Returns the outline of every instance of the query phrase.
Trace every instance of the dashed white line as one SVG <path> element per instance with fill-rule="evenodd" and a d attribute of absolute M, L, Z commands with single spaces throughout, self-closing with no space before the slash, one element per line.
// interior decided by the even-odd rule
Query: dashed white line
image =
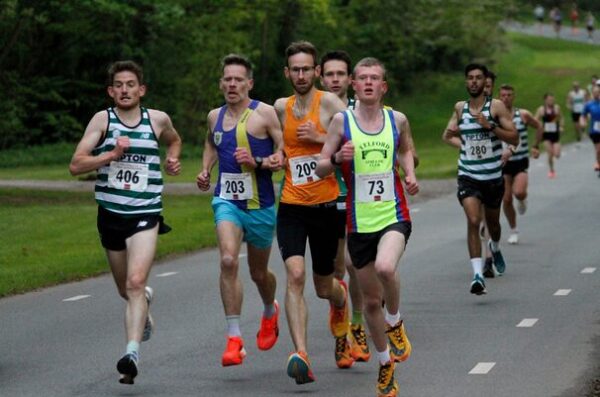
<path fill-rule="evenodd" d="M 538 319 L 534 318 L 526 318 L 516 325 L 516 327 L 532 327 L 537 323 Z"/>
<path fill-rule="evenodd" d="M 581 274 L 591 274 L 595 272 L 596 270 L 596 268 L 594 267 L 587 267 L 581 270 Z"/>
<path fill-rule="evenodd" d="M 164 272 L 166 273 L 161 273 L 156 275 L 156 277 L 167 277 L 172 276 L 178 274 L 178 272 Z"/>
<path fill-rule="evenodd" d="M 493 362 L 480 362 L 468 373 L 471 374 L 477 374 L 475 375 L 484 374 L 488 374 L 495 365 L 497 363 Z"/>
<path fill-rule="evenodd" d="M 415 213 L 420 212 L 421 209 L 419 208 L 414 208 L 410 210 L 410 212 Z"/>
<path fill-rule="evenodd" d="M 92 295 L 78 295 L 69 298 L 63 299 L 63 302 L 70 302 L 77 301 L 88 298 Z"/>
<path fill-rule="evenodd" d="M 559 289 L 552 295 L 557 296 L 566 296 L 570 294 L 572 290 L 570 289 Z"/>

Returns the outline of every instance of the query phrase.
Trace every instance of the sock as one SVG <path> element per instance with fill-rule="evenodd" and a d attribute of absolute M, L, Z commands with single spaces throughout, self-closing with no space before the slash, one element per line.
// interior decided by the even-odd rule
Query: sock
<path fill-rule="evenodd" d="M 239 324 L 240 316 L 238 315 L 233 315 L 231 316 L 226 316 L 227 325 L 228 329 L 227 332 L 228 336 L 241 336 L 241 332 Z"/>
<path fill-rule="evenodd" d="M 479 274 L 480 276 L 482 275 L 483 267 L 482 258 L 478 257 L 480 258 L 471 258 L 471 263 L 474 275 Z"/>
<path fill-rule="evenodd" d="M 385 314 L 385 320 L 387 324 L 391 326 L 394 326 L 400 321 L 401 317 L 399 310 L 396 314 L 390 314 L 386 309 Z"/>
<path fill-rule="evenodd" d="M 130 354 L 134 355 L 136 360 L 137 360 L 139 355 L 139 351 L 140 343 L 136 341 L 132 340 L 128 342 L 126 349 L 126 354 Z"/>
<path fill-rule="evenodd" d="M 499 243 L 498 241 L 494 241 L 490 239 L 489 242 L 490 248 L 492 251 L 493 252 L 498 252 L 499 250 Z"/>
<path fill-rule="evenodd" d="M 518 229 L 516 228 L 512 229 L 511 230 L 511 234 L 518 234 Z"/>
<path fill-rule="evenodd" d="M 363 318 L 362 311 L 357 310 L 353 310 L 352 314 L 352 318 L 351 323 L 354 325 L 362 325 L 363 323 Z"/>
<path fill-rule="evenodd" d="M 275 315 L 276 314 L 276 310 L 274 302 L 270 304 L 265 304 L 263 314 L 265 318 L 269 319 Z"/>
<path fill-rule="evenodd" d="M 391 362 L 390 354 L 389 351 L 389 347 L 387 347 L 385 351 L 381 352 L 377 351 L 377 356 L 380 364 L 383 365 L 384 365 Z"/>

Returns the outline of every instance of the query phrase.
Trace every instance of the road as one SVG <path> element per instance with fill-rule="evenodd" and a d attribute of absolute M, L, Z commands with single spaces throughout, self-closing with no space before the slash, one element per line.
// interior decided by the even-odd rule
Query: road
<path fill-rule="evenodd" d="M 515 22 L 507 23 L 503 23 L 504 27 L 508 30 L 536 36 L 540 36 L 550 38 L 557 38 L 563 40 L 574 41 L 596 45 L 600 45 L 600 32 L 597 25 L 593 33 L 591 42 L 589 39 L 586 26 L 580 22 L 578 29 L 574 33 L 570 26 L 570 21 L 567 21 L 562 27 L 559 33 L 558 38 L 552 24 L 544 24 L 540 25 L 536 24 L 523 24 Z"/>
<path fill-rule="evenodd" d="M 570 144 L 557 166 L 557 179 L 547 180 L 545 159 L 532 161 L 529 211 L 520 221 L 521 244 L 515 246 L 501 245 L 508 263 L 506 276 L 488 281 L 488 295 L 480 297 L 469 294 L 470 271 L 466 247 L 466 227 L 463 213 L 453 193 L 413 205 L 414 231 L 401 264 L 403 314 L 414 349 L 411 359 L 396 369 L 402 396 L 429 397 L 467 397 L 484 395 L 491 397 L 582 397 L 583 384 L 600 360 L 600 241 L 598 237 L 600 180 L 592 170 L 593 151 L 588 139 L 579 148 Z M 142 345 L 139 375 L 134 386 L 119 385 L 115 365 L 125 346 L 122 323 L 123 307 L 109 275 L 0 300 L 0 396 L 290 396 L 373 396 L 376 377 L 376 362 L 355 364 L 349 371 L 336 369 L 333 357 L 333 340 L 327 328 L 327 304 L 317 299 L 310 283 L 306 293 L 309 310 L 309 352 L 317 382 L 299 387 L 285 373 L 285 364 L 292 347 L 284 317 L 281 322 L 281 339 L 270 352 L 258 352 L 254 340 L 261 308 L 256 289 L 252 286 L 242 257 L 246 298 L 241 323 L 249 355 L 242 366 L 221 368 L 220 357 L 225 341 L 225 323 L 218 291 L 218 256 L 216 250 L 207 250 L 158 263 L 149 279 L 156 292 L 152 312 L 158 327 L 151 341 Z M 283 303 L 285 276 L 277 249 L 273 250 L 271 264 L 280 282 L 277 297 Z"/>

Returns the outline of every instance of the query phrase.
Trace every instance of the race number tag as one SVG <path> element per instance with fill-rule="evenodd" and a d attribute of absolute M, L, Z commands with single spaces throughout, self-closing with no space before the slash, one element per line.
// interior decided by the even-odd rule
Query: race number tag
<path fill-rule="evenodd" d="M 546 122 L 548 123 L 544 123 L 544 132 L 549 133 L 556 133 L 558 129 L 557 128 L 557 123 L 555 122 Z"/>
<path fill-rule="evenodd" d="M 490 139 L 473 140 L 467 139 L 465 147 L 467 160 L 473 161 L 476 160 L 480 160 L 492 158 L 493 154 L 492 143 Z"/>
<path fill-rule="evenodd" d="M 576 103 L 574 104 L 573 105 L 573 110 L 572 108 L 573 113 L 582 113 L 584 109 L 584 104 L 582 103 Z"/>
<path fill-rule="evenodd" d="M 384 173 L 364 174 L 355 174 L 356 190 L 356 202 L 362 202 L 389 201 L 395 200 L 394 189 L 393 171 Z"/>
<path fill-rule="evenodd" d="M 120 162 L 111 161 L 109 168 L 108 181 L 108 186 L 115 189 L 141 192 L 145 192 L 148 184 L 148 172 L 149 168 L 148 164 L 143 164 Z"/>
<path fill-rule="evenodd" d="M 593 124 L 593 131 L 598 132 L 600 132 L 600 121 L 595 121 Z"/>
<path fill-rule="evenodd" d="M 299 185 L 317 181 L 321 179 L 315 174 L 316 166 L 317 168 L 318 155 L 309 155 L 305 156 L 292 157 L 289 161 L 290 163 L 290 168 L 292 179 L 292 185 Z"/>
<path fill-rule="evenodd" d="M 222 173 L 220 183 L 220 193 L 219 197 L 226 200 L 247 200 L 253 198 L 253 191 L 252 178 L 250 173 Z"/>

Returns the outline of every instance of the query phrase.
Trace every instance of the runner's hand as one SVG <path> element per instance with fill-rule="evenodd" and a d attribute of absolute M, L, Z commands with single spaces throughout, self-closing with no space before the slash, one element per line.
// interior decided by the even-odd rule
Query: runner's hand
<path fill-rule="evenodd" d="M 297 129 L 297 136 L 299 141 L 306 142 L 310 142 L 314 143 L 317 142 L 318 133 L 316 129 L 316 125 L 311 121 L 307 121 L 299 126 Z"/>
<path fill-rule="evenodd" d="M 122 156 L 124 152 L 128 150 L 130 146 L 130 142 L 129 137 L 125 136 L 119 136 L 116 141 L 114 149 L 112 150 L 114 157 L 115 161 L 119 160 Z"/>
<path fill-rule="evenodd" d="M 281 152 L 279 151 L 275 153 L 274 153 L 268 157 L 266 163 L 270 171 L 279 171 L 283 166 L 284 162 L 284 158 Z"/>
<path fill-rule="evenodd" d="M 180 173 L 181 169 L 181 164 L 178 158 L 176 158 L 170 157 L 166 159 L 165 168 L 166 171 L 168 175 L 177 175 Z"/>
<path fill-rule="evenodd" d="M 418 193 L 419 191 L 419 186 L 417 181 L 415 177 L 406 176 L 404 180 L 405 182 L 405 186 L 406 190 L 410 195 L 414 195 Z"/>
<path fill-rule="evenodd" d="M 343 162 L 352 161 L 354 157 L 354 146 L 352 142 L 353 141 L 348 141 L 341 147 L 340 151 L 341 155 L 341 162 Z"/>
<path fill-rule="evenodd" d="M 513 153 L 508 149 L 506 149 L 502 151 L 501 160 L 502 165 L 506 164 L 506 163 Z"/>
<path fill-rule="evenodd" d="M 536 159 L 539 157 L 540 153 L 539 149 L 535 148 L 532 148 L 532 149 L 531 153 L 533 158 Z"/>
<path fill-rule="evenodd" d="M 208 171 L 204 170 L 198 174 L 196 180 L 197 185 L 199 189 L 203 191 L 207 191 L 210 187 L 210 174 Z"/>
<path fill-rule="evenodd" d="M 252 167 L 256 169 L 257 165 L 254 159 L 248 149 L 244 147 L 237 147 L 234 153 L 234 157 L 238 164 L 243 165 L 247 165 Z"/>
<path fill-rule="evenodd" d="M 477 122 L 485 129 L 492 129 L 493 127 L 489 122 L 487 118 L 481 113 L 479 113 L 475 115 Z"/>

